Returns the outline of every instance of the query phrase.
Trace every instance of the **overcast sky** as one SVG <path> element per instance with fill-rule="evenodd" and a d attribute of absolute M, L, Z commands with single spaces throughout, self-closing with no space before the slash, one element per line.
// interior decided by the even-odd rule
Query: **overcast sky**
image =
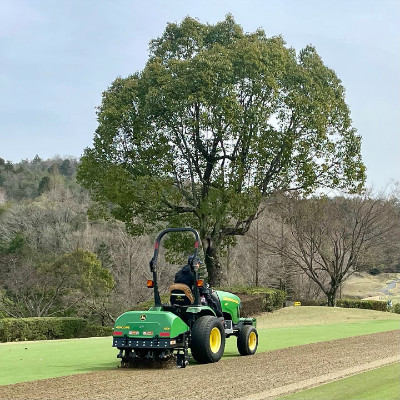
<path fill-rule="evenodd" d="M 223 19 L 230 12 L 247 33 L 263 27 L 268 36 L 282 35 L 286 42 L 298 52 L 308 44 L 314 45 L 326 65 L 335 70 L 346 89 L 346 100 L 350 107 L 353 124 L 362 138 L 362 155 L 367 168 L 367 184 L 379 189 L 394 181 L 400 181 L 400 0 L 394 0 L 209 0 L 109 0 L 0 0 L 0 157 L 15 162 L 33 158 L 36 154 L 45 159 L 56 155 L 81 157 L 85 147 L 91 146 L 94 132 L 97 125 L 95 109 L 101 102 L 101 94 L 118 75 L 124 77 L 143 68 L 148 57 L 148 44 L 151 39 L 161 36 L 168 22 L 179 22 L 186 16 L 198 18 L 200 22 L 213 24 Z"/>

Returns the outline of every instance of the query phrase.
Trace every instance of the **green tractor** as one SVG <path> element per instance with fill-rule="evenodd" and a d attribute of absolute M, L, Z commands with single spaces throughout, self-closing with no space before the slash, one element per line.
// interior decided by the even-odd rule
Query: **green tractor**
<path fill-rule="evenodd" d="M 196 283 L 192 289 L 183 284 L 175 283 L 170 286 L 170 304 L 161 304 L 157 278 L 157 261 L 161 239 L 166 234 L 172 232 L 192 232 L 195 236 L 194 254 L 192 260 L 197 258 L 199 239 L 197 231 L 191 228 L 170 228 L 161 232 L 156 239 L 153 257 L 150 262 L 150 270 L 153 276 L 153 280 L 148 280 L 147 286 L 154 289 L 154 306 L 146 311 L 129 311 L 119 316 L 115 323 L 113 334 L 113 347 L 117 347 L 120 351 L 117 357 L 121 359 L 121 366 L 125 367 L 134 365 L 142 360 L 167 360 L 176 359 L 176 365 L 181 368 L 187 367 L 189 357 L 189 348 L 193 358 L 199 363 L 212 363 L 220 360 L 224 352 L 226 338 L 237 336 L 237 347 L 240 355 L 251 355 L 256 352 L 258 343 L 258 336 L 256 328 L 256 320 L 252 318 L 240 318 L 241 301 L 239 297 L 231 293 L 211 290 L 208 286 L 204 287 L 193 264 L 189 265 Z M 209 306 L 202 303 L 201 295 L 207 291 L 218 305 L 218 312 Z"/>

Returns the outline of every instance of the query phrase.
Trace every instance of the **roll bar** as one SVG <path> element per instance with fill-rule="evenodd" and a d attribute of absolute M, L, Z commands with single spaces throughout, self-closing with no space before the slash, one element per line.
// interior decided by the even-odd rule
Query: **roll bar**
<path fill-rule="evenodd" d="M 154 294 L 155 306 L 161 306 L 161 301 L 158 289 L 157 270 L 157 262 L 159 251 L 160 244 L 161 240 L 165 234 L 173 232 L 192 232 L 195 236 L 195 243 L 193 256 L 193 260 L 195 260 L 197 256 L 200 239 L 198 233 L 195 229 L 191 228 L 168 228 L 164 230 L 157 236 L 154 248 L 154 253 L 152 258 L 149 263 L 151 271 L 153 275 L 154 289 Z M 196 285 L 194 285 L 194 294 L 195 296 L 194 305 L 199 305 L 199 291 Z M 197 282 L 198 278 L 198 274 L 195 269 L 192 261 L 190 265 L 192 273 L 194 274 L 195 282 Z"/>

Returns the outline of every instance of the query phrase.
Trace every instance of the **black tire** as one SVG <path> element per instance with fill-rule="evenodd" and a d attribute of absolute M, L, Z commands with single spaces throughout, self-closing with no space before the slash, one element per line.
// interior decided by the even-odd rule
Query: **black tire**
<path fill-rule="evenodd" d="M 258 344 L 258 334 L 256 328 L 252 325 L 244 325 L 240 330 L 237 339 L 237 347 L 240 354 L 244 356 L 248 355 L 252 355 L 256 352 Z"/>
<path fill-rule="evenodd" d="M 225 343 L 225 331 L 222 322 L 217 318 L 213 316 L 203 316 L 194 322 L 191 334 L 191 352 L 194 359 L 199 363 L 211 363 L 219 361 L 224 353 Z"/>

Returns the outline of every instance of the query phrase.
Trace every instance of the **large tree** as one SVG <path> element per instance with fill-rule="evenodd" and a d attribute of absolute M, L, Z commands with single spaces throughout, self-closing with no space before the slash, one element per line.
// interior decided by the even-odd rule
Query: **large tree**
<path fill-rule="evenodd" d="M 324 65 L 314 47 L 308 46 L 298 53 L 287 47 L 281 37 L 268 38 L 262 30 L 246 34 L 230 15 L 225 20 L 214 25 L 203 24 L 187 16 L 180 24 L 168 24 L 162 36 L 150 42 L 150 56 L 143 70 L 125 78 L 117 78 L 103 94 L 103 101 L 98 110 L 98 127 L 95 134 L 93 147 L 86 149 L 79 168 L 79 181 L 90 190 L 95 199 L 111 206 L 114 216 L 126 222 L 132 233 L 142 233 L 152 228 L 159 229 L 162 222 L 171 226 L 190 225 L 199 230 L 210 284 L 220 284 L 223 276 L 219 252 L 230 239 L 247 232 L 257 215 L 262 198 L 278 190 L 297 190 L 307 193 L 319 187 L 338 187 L 357 191 L 363 184 L 365 171 L 360 154 L 360 138 L 352 126 L 344 96 L 345 91 L 335 72 Z"/>

